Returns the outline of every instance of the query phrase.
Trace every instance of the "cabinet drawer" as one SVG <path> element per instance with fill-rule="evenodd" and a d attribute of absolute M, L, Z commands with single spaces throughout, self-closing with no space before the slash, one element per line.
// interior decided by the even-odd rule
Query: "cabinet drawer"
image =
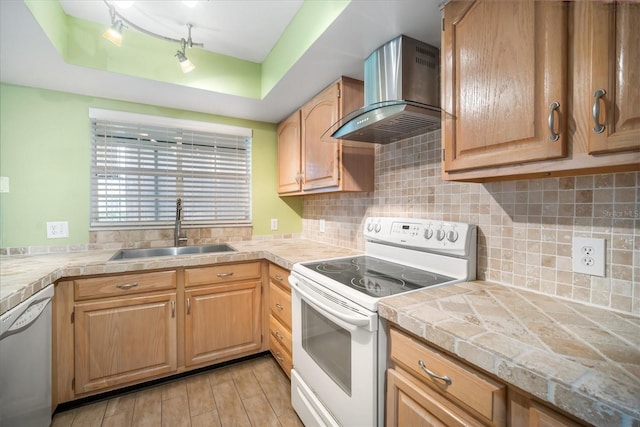
<path fill-rule="evenodd" d="M 185 287 L 229 282 L 233 281 L 235 282 L 248 279 L 255 279 L 260 278 L 261 274 L 260 262 L 250 262 L 252 263 L 231 264 L 197 268 L 190 268 L 185 270 Z"/>
<path fill-rule="evenodd" d="M 284 289 L 290 289 L 288 279 L 290 272 L 285 269 L 270 263 L 269 270 L 270 281 L 279 285 Z"/>
<path fill-rule="evenodd" d="M 117 296 L 168 289 L 176 288 L 176 271 L 162 271 L 156 272 L 130 274 L 82 279 L 78 279 L 74 281 L 74 294 L 76 300 L 81 300 Z"/>
<path fill-rule="evenodd" d="M 270 342 L 276 341 L 281 344 L 290 356 L 292 353 L 292 339 L 291 330 L 283 325 L 279 320 L 272 315 L 270 315 L 270 329 L 271 337 Z"/>
<path fill-rule="evenodd" d="M 278 363 L 282 368 L 289 378 L 290 374 L 293 364 L 291 354 L 287 353 L 283 346 L 282 346 L 273 338 L 270 342 L 270 349 L 274 357 Z"/>
<path fill-rule="evenodd" d="M 285 291 L 277 285 L 270 283 L 269 300 L 270 298 L 270 312 L 277 318 L 289 329 L 291 329 L 292 318 L 291 309 L 291 297 L 290 292 Z"/>
<path fill-rule="evenodd" d="M 390 333 L 391 349 L 391 358 L 398 364 L 409 371 L 423 382 L 450 399 L 492 425 L 505 425 L 506 415 L 506 386 L 487 377 L 463 365 L 446 355 L 395 329 L 391 329 Z M 426 370 L 443 377 L 448 376 L 452 382 L 448 385 L 444 382 L 429 375 Z"/>

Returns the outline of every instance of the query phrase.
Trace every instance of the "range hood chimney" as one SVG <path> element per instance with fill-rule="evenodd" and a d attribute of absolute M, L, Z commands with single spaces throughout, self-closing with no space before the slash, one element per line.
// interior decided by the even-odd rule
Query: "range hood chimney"
<path fill-rule="evenodd" d="M 375 143 L 389 143 L 435 130 L 440 129 L 441 123 L 440 94 L 439 49 L 414 39 L 401 35 L 378 48 L 364 61 L 364 98 L 365 106 L 344 116 L 327 131 L 333 138 Z"/>

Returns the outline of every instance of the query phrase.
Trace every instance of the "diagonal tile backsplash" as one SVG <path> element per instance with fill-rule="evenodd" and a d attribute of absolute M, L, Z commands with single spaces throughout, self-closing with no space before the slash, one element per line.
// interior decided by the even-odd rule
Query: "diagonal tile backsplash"
<path fill-rule="evenodd" d="M 303 237 L 351 248 L 363 249 L 362 224 L 366 216 L 395 216 L 429 218 L 473 223 L 478 225 L 478 278 L 512 285 L 544 293 L 633 313 L 640 313 L 640 173 L 635 172 L 499 182 L 479 184 L 441 181 L 440 132 L 436 131 L 392 144 L 376 146 L 375 189 L 374 193 L 329 194 L 306 197 L 304 201 Z M 605 238 L 606 242 L 606 276 L 602 278 L 572 272 L 571 247 L 573 236 Z M 325 233 L 319 231 L 319 219 L 325 219 Z"/>

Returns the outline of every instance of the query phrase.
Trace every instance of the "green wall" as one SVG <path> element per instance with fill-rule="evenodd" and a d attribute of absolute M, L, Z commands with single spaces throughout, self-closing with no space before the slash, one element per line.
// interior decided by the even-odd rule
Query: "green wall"
<path fill-rule="evenodd" d="M 252 168 L 252 203 L 254 235 L 298 233 L 302 227 L 302 200 L 294 198 L 280 199 L 277 194 L 277 154 L 276 125 L 267 123 L 172 109 L 12 85 L 0 84 L 0 176 L 10 178 L 10 193 L 0 193 L 0 247 L 12 247 L 81 244 L 89 242 L 89 190 L 90 134 L 88 108 L 99 108 L 248 127 L 253 129 Z M 46 239 L 46 221 L 69 221 L 69 239 Z M 279 231 L 270 232 L 270 218 L 279 218 Z"/>

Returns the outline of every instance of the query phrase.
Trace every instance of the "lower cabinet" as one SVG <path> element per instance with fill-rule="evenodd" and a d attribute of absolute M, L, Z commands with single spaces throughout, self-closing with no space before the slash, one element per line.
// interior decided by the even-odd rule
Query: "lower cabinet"
<path fill-rule="evenodd" d="M 176 293 L 172 292 L 151 296 L 143 296 L 77 304 L 75 310 L 75 393 L 85 393 L 174 372 L 177 368 L 176 319 L 175 307 Z"/>
<path fill-rule="evenodd" d="M 469 416 L 429 387 L 415 380 L 413 376 L 400 369 L 388 369 L 387 374 L 387 426 L 412 426 L 416 427 L 425 426 L 481 426 L 481 423 Z"/>
<path fill-rule="evenodd" d="M 386 426 L 424 426 L 502 426 L 525 427 L 574 427 L 583 425 L 556 409 L 540 402 L 535 398 L 501 382 L 432 346 L 421 339 L 394 327 L 390 331 L 390 352 L 391 358 L 387 375 L 386 406 Z"/>
<path fill-rule="evenodd" d="M 270 263 L 269 270 L 269 309 L 270 351 L 285 373 L 290 377 L 293 365 L 292 360 L 291 303 L 291 293 L 288 281 L 289 271 Z"/>
<path fill-rule="evenodd" d="M 264 336 L 268 333 L 262 298 L 263 288 L 266 284 L 266 263 L 258 261 L 168 270 L 66 279 L 56 282 L 53 307 L 53 337 L 52 404 L 54 409 L 60 403 L 260 352 L 268 349 Z"/>
<path fill-rule="evenodd" d="M 393 368 L 388 371 L 387 406 L 387 426 L 415 425 L 404 423 L 400 417 L 406 417 L 410 420 L 424 420 L 419 425 L 429 426 L 446 425 L 473 425 L 506 426 L 506 386 L 459 362 L 438 350 L 399 330 L 392 328 L 390 332 L 391 359 Z"/>
<path fill-rule="evenodd" d="M 544 427 L 577 427 L 585 424 L 576 422 L 552 409 L 540 404 L 534 400 L 521 393 L 510 389 L 509 392 L 509 411 L 510 415 L 509 420 L 511 426 Z"/>
<path fill-rule="evenodd" d="M 261 284 L 259 280 L 219 285 L 185 291 L 186 305 L 185 330 L 185 360 L 186 366 L 200 365 L 252 352 L 259 351 L 262 344 L 261 327 Z"/>

